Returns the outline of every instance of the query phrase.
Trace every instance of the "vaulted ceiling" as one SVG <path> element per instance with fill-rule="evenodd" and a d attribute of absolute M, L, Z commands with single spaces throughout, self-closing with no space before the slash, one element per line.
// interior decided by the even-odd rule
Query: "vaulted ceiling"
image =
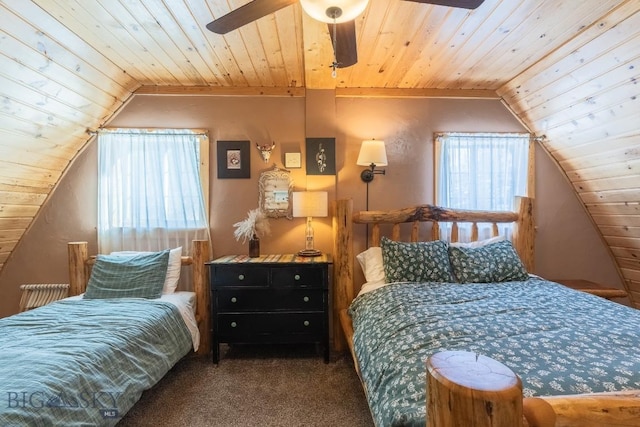
<path fill-rule="evenodd" d="M 355 66 L 338 70 L 337 79 L 330 74 L 333 52 L 327 25 L 310 19 L 297 3 L 223 36 L 206 31 L 205 24 L 248 2 L 235 0 L 1 0 L 0 5 L 0 255 L 0 269 L 64 171 L 89 138 L 85 130 L 99 128 L 135 94 L 164 93 L 285 95 L 303 95 L 306 89 L 335 89 L 338 96 L 443 96 L 500 98 L 534 134 L 545 135 L 544 145 L 566 173 L 612 251 L 634 301 L 640 301 L 640 116 L 638 74 L 640 55 L 640 3 L 636 0 L 487 0 L 474 11 L 397 0 L 372 0 L 363 14 L 355 20 L 359 60 Z"/>

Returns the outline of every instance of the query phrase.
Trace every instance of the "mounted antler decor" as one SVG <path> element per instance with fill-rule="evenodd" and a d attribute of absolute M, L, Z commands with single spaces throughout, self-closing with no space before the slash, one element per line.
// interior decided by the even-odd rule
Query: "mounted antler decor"
<path fill-rule="evenodd" d="M 275 147 L 275 142 L 274 142 L 270 145 L 267 144 L 263 145 L 259 145 L 257 142 L 256 145 L 257 149 L 259 150 L 263 159 L 265 163 L 268 163 L 272 152 Z"/>

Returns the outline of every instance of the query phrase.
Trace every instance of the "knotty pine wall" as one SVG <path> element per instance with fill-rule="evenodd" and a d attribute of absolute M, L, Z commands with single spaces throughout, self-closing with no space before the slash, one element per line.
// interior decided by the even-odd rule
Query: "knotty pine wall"
<path fill-rule="evenodd" d="M 558 48 L 550 51 L 534 65 L 522 72 L 497 91 L 518 117 L 536 133 L 547 137 L 543 143 L 544 147 L 565 173 L 572 185 L 573 190 L 586 209 L 615 258 L 626 286 L 636 306 L 640 308 L 640 87 L 640 1 L 620 1 L 592 25 L 580 28 L 577 35 Z"/>

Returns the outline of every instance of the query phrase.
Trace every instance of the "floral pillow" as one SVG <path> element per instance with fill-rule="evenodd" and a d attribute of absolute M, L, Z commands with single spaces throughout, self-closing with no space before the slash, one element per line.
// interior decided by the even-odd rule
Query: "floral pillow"
<path fill-rule="evenodd" d="M 457 281 L 461 283 L 481 283 L 528 280 L 528 275 L 527 271 L 510 241 L 505 240 L 479 247 L 463 247 L 449 246 L 449 256 L 452 270 Z"/>
<path fill-rule="evenodd" d="M 385 275 L 387 283 L 398 282 L 451 282 L 452 278 L 447 251 L 448 244 L 444 241 L 422 242 L 409 243 L 393 241 L 383 236 L 381 243 L 383 262 Z"/>

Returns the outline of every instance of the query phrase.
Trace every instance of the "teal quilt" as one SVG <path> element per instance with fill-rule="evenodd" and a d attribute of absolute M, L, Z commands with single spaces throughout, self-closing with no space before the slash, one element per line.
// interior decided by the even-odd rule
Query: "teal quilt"
<path fill-rule="evenodd" d="M 395 283 L 356 297 L 350 308 L 354 329 L 354 346 L 373 417 L 377 426 L 424 426 L 426 421 L 426 360 L 430 355 L 442 350 L 464 350 L 478 353 L 495 359 L 512 369 L 522 379 L 525 396 L 575 394 L 612 391 L 640 388 L 640 311 L 537 278 L 524 281 L 495 283 Z"/>
<path fill-rule="evenodd" d="M 0 319 L 0 425 L 4 427 L 13 426 L 114 426 L 140 397 L 143 391 L 149 388 L 162 378 L 169 369 L 192 348 L 191 336 L 177 308 L 172 304 L 166 302 L 133 298 L 94 300 L 62 300 L 31 311 Z"/>

